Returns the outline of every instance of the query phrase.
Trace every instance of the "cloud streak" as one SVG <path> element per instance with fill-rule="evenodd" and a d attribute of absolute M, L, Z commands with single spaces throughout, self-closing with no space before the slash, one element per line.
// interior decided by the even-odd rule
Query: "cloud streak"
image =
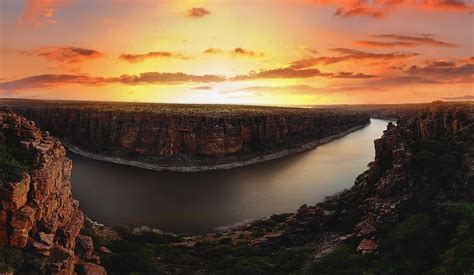
<path fill-rule="evenodd" d="M 150 52 L 142 54 L 120 54 L 119 59 L 132 63 L 136 63 L 145 61 L 149 59 L 163 59 L 170 58 L 186 60 L 190 59 L 190 57 L 186 55 L 179 53 L 170 52 L 164 51 L 158 51 L 154 52 Z"/>
<path fill-rule="evenodd" d="M 76 47 L 50 47 L 48 48 L 43 48 L 38 50 L 28 51 L 24 52 L 27 54 L 33 54 L 39 56 L 44 57 L 60 65 L 65 64 L 76 64 L 93 59 L 101 58 L 103 54 L 95 50 Z"/>
<path fill-rule="evenodd" d="M 474 99 L 474 95 L 463 95 L 465 96 L 449 97 L 443 97 L 442 100 L 451 101 L 473 101 Z"/>
<path fill-rule="evenodd" d="M 383 19 L 398 8 L 402 8 L 416 10 L 430 10 L 440 12 L 472 12 L 473 8 L 473 3 L 469 0 L 424 0 L 420 1 L 414 0 L 379 0 L 367 1 L 363 0 L 361 1 L 351 0 L 315 0 L 311 2 L 321 5 L 328 5 L 335 6 L 336 9 L 333 15 L 341 18 L 362 17 L 366 17 L 376 19 Z"/>
<path fill-rule="evenodd" d="M 210 11 L 202 7 L 194 7 L 196 8 L 192 8 L 188 10 L 187 11 L 186 15 L 187 17 L 196 18 L 202 18 L 202 17 L 210 15 Z"/>
<path fill-rule="evenodd" d="M 125 74 L 118 77 L 101 77 L 84 75 L 68 74 L 45 74 L 32 76 L 10 81 L 0 82 L 0 90 L 17 90 L 61 86 L 74 84 L 95 86 L 109 84 L 143 85 L 146 84 L 165 84 L 169 85 L 187 83 L 200 83 L 221 82 L 226 80 L 224 77 L 216 75 L 194 75 L 182 73 L 172 73 L 146 72 L 135 75 L 129 75 Z"/>
<path fill-rule="evenodd" d="M 204 51 L 204 54 L 211 55 L 228 55 L 236 57 L 264 57 L 264 53 L 258 52 L 257 52 L 239 47 L 235 48 L 235 49 L 228 51 L 218 48 L 209 48 Z"/>
<path fill-rule="evenodd" d="M 298 60 L 291 63 L 290 67 L 296 69 L 309 68 L 321 64 L 325 65 L 329 65 L 338 63 L 356 61 L 387 61 L 402 60 L 407 59 L 418 56 L 418 53 L 408 52 L 375 53 L 368 52 L 351 49 L 343 48 L 336 48 L 331 50 L 340 56 L 330 56 L 312 57 Z"/>

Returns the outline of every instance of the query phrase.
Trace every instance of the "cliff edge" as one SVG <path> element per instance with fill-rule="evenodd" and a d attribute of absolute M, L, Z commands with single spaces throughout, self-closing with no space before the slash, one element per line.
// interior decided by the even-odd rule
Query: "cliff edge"
<path fill-rule="evenodd" d="M 0 268 L 2 272 L 14 271 L 65 274 L 72 274 L 76 268 L 97 272 L 94 274 L 105 274 L 105 269 L 99 266 L 100 258 L 92 253 L 92 238 L 79 234 L 84 222 L 84 215 L 78 207 L 80 203 L 72 198 L 70 178 L 72 163 L 66 156 L 66 151 L 58 140 L 50 136 L 48 132 L 43 132 L 38 129 L 33 122 L 15 114 L 6 112 L 0 112 L 0 150 L 2 175 L 0 181 L 0 246 L 2 246 L 0 262 Z M 11 260 L 17 258 L 17 262 Z"/>
<path fill-rule="evenodd" d="M 3 99 L 0 103 L 34 121 L 43 129 L 48 130 L 67 144 L 71 150 L 92 158 L 158 170 L 192 171 L 231 168 L 280 157 L 317 146 L 319 141 L 329 140 L 363 127 L 370 122 L 369 116 L 361 112 L 315 109 L 266 107 L 258 106 L 201 105 L 76 102 L 56 102 Z"/>
<path fill-rule="evenodd" d="M 87 223 L 88 234 L 111 249 L 114 254 L 101 254 L 105 265 L 111 272 L 119 270 L 178 273 L 200 272 L 205 273 L 218 273 L 224 270 L 232 274 L 258 273 L 263 274 L 281 273 L 314 274 L 470 274 L 474 271 L 474 110 L 472 104 L 450 104 L 437 103 L 423 106 L 413 114 L 407 115 L 400 114 L 397 124 L 389 123 L 382 137 L 374 142 L 376 154 L 367 171 L 358 176 L 353 187 L 312 206 L 303 205 L 295 213 L 279 214 L 222 232 L 196 236 L 177 236 L 170 234 L 157 234 L 152 231 L 138 232 L 122 227 L 110 228 Z M 137 265 L 124 265 L 123 262 L 135 262 Z M 147 255 L 138 259 L 132 255 Z"/>

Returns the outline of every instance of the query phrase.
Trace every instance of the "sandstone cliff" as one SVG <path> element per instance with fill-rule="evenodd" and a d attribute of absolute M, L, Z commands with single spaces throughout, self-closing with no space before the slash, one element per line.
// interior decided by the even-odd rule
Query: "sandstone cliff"
<path fill-rule="evenodd" d="M 366 114 L 355 112 L 313 109 L 237 106 L 182 105 L 98 103 L 55 103 L 36 101 L 4 101 L 0 103 L 33 120 L 41 127 L 51 132 L 65 142 L 87 152 L 99 155 L 168 166 L 189 166 L 210 165 L 237 162 L 284 150 L 299 148 L 302 144 L 323 139 L 369 122 L 369 118 Z"/>
<path fill-rule="evenodd" d="M 72 274 L 78 262 L 94 261 L 99 264 L 99 258 L 93 255 L 83 256 L 84 241 L 76 242 L 82 237 L 78 234 L 83 226 L 84 218 L 82 211 L 78 207 L 80 203 L 72 198 L 70 177 L 72 162 L 67 158 L 65 149 L 57 139 L 52 137 L 46 132 L 41 132 L 34 123 L 12 113 L 0 113 L 0 122 L 3 140 L 9 146 L 19 146 L 20 150 L 29 157 L 23 160 L 29 168 L 18 182 L 4 182 L 0 189 L 0 246 L 9 247 L 27 252 L 38 257 L 31 256 L 32 262 L 42 262 L 46 266 L 36 269 L 32 266 L 29 272 L 42 272 L 66 274 Z M 91 263 L 85 265 L 93 265 L 100 274 L 106 271 L 99 266 Z M 75 254 L 75 250 L 81 251 Z M 29 262 L 25 257 L 24 261 Z"/>
<path fill-rule="evenodd" d="M 376 153 L 375 160 L 369 164 L 369 169 L 357 178 L 353 187 L 312 206 L 303 205 L 296 213 L 280 214 L 223 232 L 187 237 L 167 235 L 155 235 L 151 232 L 135 233 L 122 228 L 109 238 L 108 228 L 92 226 L 91 235 L 107 239 L 114 254 L 104 255 L 104 262 L 111 271 L 118 270 L 181 273 L 193 272 L 214 273 L 224 270 L 233 273 L 362 274 L 469 274 L 474 270 L 474 111 L 471 105 L 454 105 L 438 103 L 424 106 L 413 115 L 405 116 L 401 113 L 397 124 L 390 123 L 382 137 L 374 142 Z M 137 253 L 142 253 L 145 248 L 150 254 L 134 266 L 125 266 L 121 263 L 130 257 L 130 250 L 123 254 L 117 249 L 131 242 L 145 245 L 134 248 Z"/>

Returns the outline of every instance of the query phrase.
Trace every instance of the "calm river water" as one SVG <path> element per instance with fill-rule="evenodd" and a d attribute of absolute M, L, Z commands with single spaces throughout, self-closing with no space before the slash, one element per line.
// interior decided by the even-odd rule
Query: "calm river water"
<path fill-rule="evenodd" d="M 380 137 L 386 128 L 387 121 L 375 119 L 371 119 L 371 124 L 364 128 L 342 138 L 303 153 L 277 160 L 229 170 L 190 173 L 154 171 L 89 159 L 69 152 L 69 157 L 73 160 L 72 181 L 74 197 L 80 201 L 82 210 L 92 219 L 108 225 L 126 224 L 133 226 L 145 225 L 177 233 L 201 233 L 211 231 L 217 227 L 230 225 L 250 219 L 256 219 L 278 213 L 293 212 L 302 204 L 313 205 L 330 195 L 352 186 L 356 176 L 365 170 L 367 165 L 374 157 L 373 140 Z"/>

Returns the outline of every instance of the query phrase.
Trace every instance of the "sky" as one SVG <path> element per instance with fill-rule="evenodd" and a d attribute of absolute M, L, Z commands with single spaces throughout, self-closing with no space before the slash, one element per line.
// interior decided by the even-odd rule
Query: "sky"
<path fill-rule="evenodd" d="M 22 98 L 177 103 L 213 103 L 289 106 L 305 106 L 331 104 L 359 104 L 425 102 L 437 100 L 474 100 L 474 0 L 373 0 L 369 1 L 335 0 L 231 0 L 224 1 L 100 0 L 0 0 L 0 98 Z"/>

